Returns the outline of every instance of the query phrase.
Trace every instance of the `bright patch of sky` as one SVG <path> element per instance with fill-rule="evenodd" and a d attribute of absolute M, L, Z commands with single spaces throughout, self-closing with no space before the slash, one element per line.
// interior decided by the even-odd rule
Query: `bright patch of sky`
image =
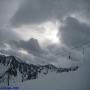
<path fill-rule="evenodd" d="M 28 40 L 31 38 L 35 38 L 38 39 L 39 42 L 41 46 L 46 46 L 52 44 L 60 44 L 61 43 L 60 38 L 59 36 L 59 39 L 57 35 L 59 30 L 60 24 L 58 21 L 47 21 L 49 22 L 45 22 L 41 24 L 37 25 L 25 25 L 18 28 L 15 28 L 13 29 L 21 38 L 22 39 L 27 41 Z"/>

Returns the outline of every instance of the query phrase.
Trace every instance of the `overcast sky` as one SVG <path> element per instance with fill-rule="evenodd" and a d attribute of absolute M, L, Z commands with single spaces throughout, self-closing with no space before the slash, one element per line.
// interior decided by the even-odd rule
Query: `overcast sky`
<path fill-rule="evenodd" d="M 45 64 L 46 63 L 51 63 L 56 65 L 60 65 L 64 66 L 71 65 L 74 63 L 76 63 L 82 61 L 83 55 L 82 56 L 82 51 L 83 51 L 81 46 L 85 43 L 89 42 L 90 38 L 90 0 L 0 0 L 0 51 L 4 53 L 12 54 L 21 58 L 22 59 L 28 61 L 26 62 L 39 63 Z M 77 47 L 80 46 L 80 48 L 78 49 L 71 50 L 71 48 L 76 47 Z M 71 55 L 71 59 L 73 60 L 68 60 L 68 56 Z"/>

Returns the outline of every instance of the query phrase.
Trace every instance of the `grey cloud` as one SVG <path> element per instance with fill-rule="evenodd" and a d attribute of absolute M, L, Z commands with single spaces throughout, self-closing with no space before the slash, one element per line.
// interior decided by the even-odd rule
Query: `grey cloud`
<path fill-rule="evenodd" d="M 64 22 L 64 27 L 63 25 L 60 29 L 60 33 L 61 37 L 60 35 L 61 38 L 60 38 L 64 44 L 65 44 L 71 47 L 76 47 L 86 43 L 90 42 L 90 26 L 89 26 L 86 24 L 81 22 L 75 18 L 71 17 L 67 17 L 65 21 Z"/>
<path fill-rule="evenodd" d="M 27 59 L 25 55 L 24 54 L 22 59 L 30 60 L 31 61 L 32 60 L 34 64 L 35 63 L 41 64 L 39 63 L 43 64 L 54 63 L 58 65 L 62 65 L 62 67 L 64 63 L 62 62 L 66 62 L 69 61 L 67 60 L 66 56 L 61 55 L 66 52 L 64 51 L 63 50 L 63 49 L 59 47 L 55 46 L 49 46 L 49 48 L 41 48 L 41 46 L 39 44 L 37 39 L 31 38 L 33 39 L 31 39 L 28 41 L 23 41 L 23 40 L 18 42 L 14 41 L 9 43 L 10 44 L 12 49 L 16 49 L 14 51 L 18 52 L 18 50 L 22 50 L 20 49 L 27 51 L 28 52 Z M 65 64 L 67 67 L 68 63 L 69 65 L 70 63 L 71 62 L 67 63 L 67 65 L 66 64 L 66 63 Z M 31 58 L 30 54 L 31 56 L 32 54 L 33 58 Z M 66 59 L 66 60 L 63 61 L 63 59 Z M 17 53 L 15 55 L 19 56 L 17 54 Z M 58 52 L 58 56 L 57 54 Z M 68 54 L 68 51 L 67 52 Z"/>
<path fill-rule="evenodd" d="M 9 21 L 11 18 L 15 13 L 17 9 L 20 2 L 20 0 L 0 0 L 0 28 L 2 28 L 6 26 L 10 23 Z"/>
<path fill-rule="evenodd" d="M 19 50 L 15 49 L 12 49 L 8 50 L 0 49 L 0 53 L 8 55 L 12 55 L 19 58 L 23 61 L 29 63 L 35 63 L 36 64 L 31 56 L 32 55 L 25 55 L 17 51 Z"/>
<path fill-rule="evenodd" d="M 37 64 L 44 63 L 45 62 L 49 62 L 45 59 L 45 55 L 46 51 L 41 48 L 39 44 L 37 39 L 32 38 L 28 41 L 20 40 L 21 41 L 13 40 L 6 42 L 4 42 L 10 46 L 10 49 L 6 49 L 6 46 L 5 46 L 3 41 L 2 45 L 2 49 L 1 47 L 0 52 L 6 54 L 13 55 L 20 58 L 26 62 Z M 24 54 L 18 51 L 23 50 L 24 50 L 28 52 L 28 54 Z"/>
<path fill-rule="evenodd" d="M 10 48 L 12 49 L 8 50 L 4 50 L 4 48 L 1 49 L 0 52 L 7 54 L 13 55 L 19 57 L 23 60 L 25 61 L 29 61 L 31 63 L 40 64 L 44 64 L 53 62 L 54 60 L 55 63 L 56 59 L 55 62 L 54 59 L 53 60 L 49 60 L 53 58 L 52 57 L 54 57 L 52 53 L 50 53 L 47 49 L 46 51 L 43 47 L 42 49 L 41 46 L 39 44 L 37 39 L 32 38 L 28 41 L 20 40 L 21 41 L 12 40 L 14 41 L 10 41 L 6 44 L 10 45 Z M 28 52 L 28 54 L 25 54 L 27 55 L 17 52 L 20 50 L 24 50 Z M 3 47 L 5 47 L 4 45 Z"/>
<path fill-rule="evenodd" d="M 71 58 L 73 59 L 69 61 L 68 58 L 69 47 L 66 51 L 66 48 L 64 51 L 62 46 L 61 49 L 59 46 L 55 46 L 55 45 L 50 46 L 47 48 L 41 48 L 41 46 L 39 44 L 37 39 L 31 38 L 33 39 L 31 39 L 28 41 L 24 41 L 22 40 L 18 41 L 14 40 L 16 41 L 11 41 L 7 43 L 8 42 L 6 42 L 10 47 L 10 49 L 6 50 L 5 49 L 5 45 L 4 48 L 0 49 L 0 52 L 8 54 L 13 55 L 20 58 L 26 62 L 37 64 L 46 64 L 50 63 L 48 64 L 53 64 L 64 67 L 71 66 L 73 63 L 73 65 L 76 64 L 77 60 L 79 64 L 80 60 L 77 59 L 80 59 L 81 59 L 79 53 L 78 55 L 76 54 L 73 56 L 77 55 L 78 56 Z M 28 52 L 28 54 L 24 54 L 18 51 L 23 50 L 24 50 Z M 76 59 L 75 60 L 75 61 L 72 60 Z M 78 57 L 79 55 L 79 58 Z"/>
<path fill-rule="evenodd" d="M 29 52 L 27 53 L 31 53 L 37 56 L 37 55 L 41 56 L 39 55 L 43 54 L 43 50 L 40 46 L 37 39 L 31 38 L 31 39 L 27 41 L 21 40 L 17 42 L 18 41 L 11 41 L 10 43 L 12 47 L 13 49 L 13 47 L 26 50 L 27 51 Z"/>
<path fill-rule="evenodd" d="M 32 24 L 43 22 L 51 19 L 54 18 L 62 19 L 62 17 L 67 16 L 69 14 L 74 12 L 83 13 L 86 15 L 87 15 L 86 13 L 90 14 L 89 9 L 90 5 L 90 1 L 88 0 L 24 0 L 14 16 L 12 17 L 11 21 L 13 26 L 17 26 L 27 24 Z"/>
<path fill-rule="evenodd" d="M 17 26 L 31 24 L 40 23 L 49 20 L 53 18 L 59 19 L 63 19 L 64 16 L 68 16 L 68 14 L 78 12 L 78 13 L 82 13 L 86 16 L 88 15 L 89 17 L 89 13 L 90 1 L 88 0 L 22 0 L 22 2 L 18 9 L 15 13 L 11 20 L 12 25 Z M 0 31 L 1 32 L 0 35 L 2 40 L 1 41 L 5 40 L 5 42 L 9 40 L 16 40 L 15 41 L 15 42 L 13 41 L 13 46 L 11 42 L 10 44 L 13 50 L 14 49 L 24 49 L 30 53 L 31 53 L 37 58 L 38 55 L 38 59 L 43 60 L 41 59 L 52 61 L 57 60 L 61 55 L 63 53 L 62 50 L 57 48 L 57 45 L 56 48 L 59 49 L 55 51 L 55 48 L 53 51 L 55 52 L 48 51 L 48 52 L 44 50 L 44 52 L 38 43 L 38 41 L 34 39 L 32 39 L 28 41 L 21 41 L 17 42 L 18 38 L 16 39 L 17 36 L 13 36 L 15 35 L 10 31 Z M 64 27 L 60 28 L 61 38 L 63 43 L 69 46 L 76 46 L 77 43 L 80 43 L 81 45 L 81 41 L 88 41 L 89 39 L 89 26 L 78 21 L 77 19 L 68 17 L 65 21 L 65 25 L 66 24 Z M 4 12 L 4 10 L 0 8 L 1 12 L 2 14 L 2 17 L 0 19 L 2 22 L 2 18 L 7 17 L 7 16 L 8 15 L 6 14 L 10 12 L 8 10 L 7 13 L 3 13 Z M 5 20 L 5 22 L 8 21 L 8 20 Z M 10 17 L 9 19 L 12 17 L 10 15 Z M 3 17 L 3 15 L 4 15 L 6 16 Z M 54 47 L 50 48 L 53 49 L 53 48 Z M 55 54 L 59 53 L 58 54 L 58 55 Z M 5 9 L 6 10 L 9 8 Z M 2 6 L 0 5 L 2 7 L 4 6 Z M 1 11 L 3 11 L 2 13 Z M 13 38 L 14 37 L 16 38 Z M 60 50 L 62 51 L 59 51 Z"/>
<path fill-rule="evenodd" d="M 10 42 L 8 41 L 15 40 L 19 40 L 20 38 L 16 33 L 9 29 L 0 29 L 0 44 L 3 43 Z"/>
<path fill-rule="evenodd" d="M 16 36 L 16 33 L 12 31 L 9 27 L 9 23 L 11 23 L 9 21 L 11 17 L 12 17 L 15 12 L 17 7 L 18 7 L 19 0 L 0 0 L 0 48 L 3 47 L 4 47 L 4 43 L 5 43 L 11 40 L 18 40 L 19 38 L 17 34 Z"/>

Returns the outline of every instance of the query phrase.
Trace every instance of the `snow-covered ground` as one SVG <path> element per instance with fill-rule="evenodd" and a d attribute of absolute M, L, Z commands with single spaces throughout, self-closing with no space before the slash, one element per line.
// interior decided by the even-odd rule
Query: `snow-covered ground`
<path fill-rule="evenodd" d="M 17 90 L 90 90 L 90 69 L 89 71 L 90 65 L 89 66 L 90 62 L 89 58 L 86 58 L 84 62 L 83 61 L 81 65 L 80 65 L 78 70 L 69 72 L 58 73 L 50 72 L 46 75 L 45 76 L 43 75 L 39 75 L 39 78 L 32 80 L 27 80 L 22 83 L 18 80 L 22 80 L 19 78 L 21 77 L 19 73 L 18 75 L 19 75 L 17 78 L 15 83 L 12 83 L 10 80 L 10 86 L 8 87 L 12 87 L 15 86 L 20 88 Z M 7 81 L 6 84 L 5 86 L 7 86 Z"/>
<path fill-rule="evenodd" d="M 45 78 L 41 77 L 43 78 L 38 78 L 37 80 L 27 81 L 23 83 L 20 84 L 19 87 L 20 90 L 90 90 L 90 74 L 89 65 L 88 67 L 90 61 L 88 62 L 89 61 L 85 61 L 84 63 L 85 64 L 81 66 L 77 71 L 73 72 L 65 73 L 57 74 L 53 73 L 53 74 L 51 73 L 44 77 Z"/>

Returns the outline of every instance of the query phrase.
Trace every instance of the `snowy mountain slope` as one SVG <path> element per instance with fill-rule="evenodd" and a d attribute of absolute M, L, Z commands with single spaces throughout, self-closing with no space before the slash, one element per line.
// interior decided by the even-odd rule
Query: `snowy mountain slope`
<path fill-rule="evenodd" d="M 6 86 L 7 84 L 10 85 L 12 83 L 19 82 L 23 82 L 28 80 L 32 80 L 36 79 L 36 80 L 41 78 L 45 78 L 46 75 L 51 74 L 51 76 L 56 73 L 68 72 L 72 71 L 76 71 L 78 68 L 78 66 L 66 68 L 57 67 L 51 64 L 44 65 L 40 65 L 28 64 L 24 62 L 18 58 L 13 56 L 9 56 L 8 54 L 8 56 L 2 55 L 0 55 L 0 71 L 2 71 L 0 74 L 0 84 L 1 86 L 3 82 L 3 86 L 6 82 Z"/>
<path fill-rule="evenodd" d="M 19 85 L 17 86 L 21 86 L 18 88 L 21 90 L 27 90 L 25 89 L 30 90 L 90 90 L 90 69 L 89 71 L 90 64 L 90 60 L 89 59 L 85 60 L 79 69 L 74 72 L 64 73 L 59 74 L 53 73 L 54 74 L 50 73 L 46 76 L 44 78 L 36 79 L 38 80 L 33 80 L 22 83 Z"/>
<path fill-rule="evenodd" d="M 86 78 L 82 77 L 83 75 L 80 76 L 80 73 L 82 74 L 84 73 L 81 73 L 83 71 L 78 70 L 74 72 L 65 73 L 59 74 L 52 73 L 54 74 L 48 74 L 46 77 L 38 79 L 39 80 L 26 81 L 28 82 L 21 83 L 19 88 L 21 89 L 19 90 L 27 90 L 25 89 L 30 90 L 90 90 L 90 88 L 88 88 L 88 84 L 87 86 L 86 81 L 82 81 Z"/>

